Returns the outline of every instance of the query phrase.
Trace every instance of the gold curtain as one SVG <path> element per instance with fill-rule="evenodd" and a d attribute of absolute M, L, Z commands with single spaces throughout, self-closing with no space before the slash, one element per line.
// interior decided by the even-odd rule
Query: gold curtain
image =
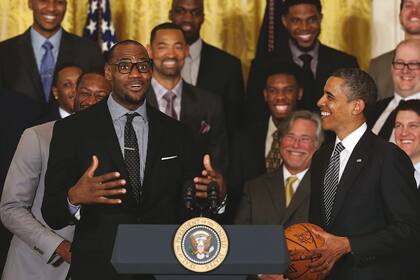
<path fill-rule="evenodd" d="M 206 0 L 205 5 L 205 21 L 202 27 L 202 36 L 206 41 L 235 55 L 241 59 L 243 63 L 245 78 L 248 71 L 251 60 L 254 56 L 260 27 L 265 9 L 266 0 Z M 340 49 L 357 56 L 361 65 L 366 69 L 370 56 L 370 30 L 371 0 L 322 0 L 324 17 L 322 25 L 321 41 L 330 46 Z M 137 40 L 145 44 L 148 43 L 150 31 L 157 24 L 168 20 L 168 16 L 171 0 L 111 0 L 112 18 L 116 31 L 118 40 L 128 38 Z M 27 6 L 27 0 L 0 0 L 0 41 L 21 33 L 29 27 L 32 21 L 32 15 Z M 86 20 L 88 0 L 68 0 L 67 12 L 63 24 L 64 28 L 70 32 L 81 35 Z"/>

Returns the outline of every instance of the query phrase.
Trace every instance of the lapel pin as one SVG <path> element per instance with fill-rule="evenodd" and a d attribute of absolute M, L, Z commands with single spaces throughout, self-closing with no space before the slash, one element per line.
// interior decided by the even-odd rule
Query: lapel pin
<path fill-rule="evenodd" d="M 356 159 L 357 164 L 358 163 L 361 163 L 363 161 L 361 160 L 363 159 L 360 158 Z"/>

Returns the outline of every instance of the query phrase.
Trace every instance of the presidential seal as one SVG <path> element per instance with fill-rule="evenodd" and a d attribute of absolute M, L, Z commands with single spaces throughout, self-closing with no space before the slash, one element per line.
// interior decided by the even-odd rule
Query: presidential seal
<path fill-rule="evenodd" d="M 179 262 L 187 269 L 196 272 L 208 272 L 218 267 L 222 263 L 226 256 L 228 251 L 228 239 L 225 231 L 218 223 L 213 220 L 202 217 L 201 217 L 188 220 L 179 227 L 174 237 L 173 246 L 175 255 Z"/>

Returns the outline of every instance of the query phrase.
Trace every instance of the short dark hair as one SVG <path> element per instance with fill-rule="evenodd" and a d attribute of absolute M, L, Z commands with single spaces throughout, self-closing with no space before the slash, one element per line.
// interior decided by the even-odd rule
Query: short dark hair
<path fill-rule="evenodd" d="M 81 82 L 84 77 L 85 76 L 89 74 L 93 74 L 102 76 L 103 77 L 104 77 L 104 73 L 99 71 L 86 71 L 88 72 L 83 72 L 79 77 L 76 84 L 76 89 L 78 88 Z"/>
<path fill-rule="evenodd" d="M 320 0 L 283 0 L 283 2 L 281 8 L 281 14 L 283 15 L 287 15 L 289 11 L 289 8 L 292 6 L 300 4 L 307 4 L 314 5 L 320 14 L 322 13 L 322 6 Z"/>
<path fill-rule="evenodd" d="M 404 0 L 401 0 L 400 5 L 400 12 L 401 12 L 404 4 Z"/>
<path fill-rule="evenodd" d="M 415 112 L 419 117 L 420 115 L 420 100 L 418 99 L 414 99 L 410 100 L 406 100 L 408 101 L 401 100 L 399 104 L 395 110 L 396 114 L 401 111 L 411 111 Z"/>
<path fill-rule="evenodd" d="M 63 63 L 61 64 L 56 66 L 55 70 L 54 71 L 53 79 L 52 84 L 53 86 L 57 86 L 58 78 L 59 74 L 63 69 L 72 67 L 79 68 L 82 72 L 82 67 L 76 64 L 72 63 Z"/>
<path fill-rule="evenodd" d="M 156 26 L 152 29 L 150 38 L 150 42 L 151 44 L 154 40 L 156 36 L 157 31 L 162 30 L 172 29 L 179 30 L 183 35 L 185 41 L 185 35 L 183 29 L 179 26 L 174 23 L 169 22 L 165 22 Z"/>
<path fill-rule="evenodd" d="M 266 83 L 268 78 L 271 76 L 278 74 L 284 74 L 294 76 L 299 87 L 303 88 L 303 82 L 302 69 L 296 64 L 290 61 L 284 60 L 275 60 L 267 63 L 265 67 L 265 81 L 264 86 Z"/>
<path fill-rule="evenodd" d="M 112 46 L 107 55 L 106 59 L 107 63 L 110 63 L 114 53 L 115 48 L 121 45 L 129 45 L 131 44 L 140 46 L 144 48 L 144 46 L 140 43 L 137 41 L 129 39 L 127 39 L 118 42 Z"/>
<path fill-rule="evenodd" d="M 340 78 L 344 80 L 343 86 L 345 89 L 346 94 L 349 100 L 361 99 L 365 102 L 366 106 L 371 106 L 376 102 L 377 96 L 377 89 L 376 85 L 374 81 L 369 74 L 362 70 L 358 68 L 342 68 L 333 72 L 331 76 Z"/>

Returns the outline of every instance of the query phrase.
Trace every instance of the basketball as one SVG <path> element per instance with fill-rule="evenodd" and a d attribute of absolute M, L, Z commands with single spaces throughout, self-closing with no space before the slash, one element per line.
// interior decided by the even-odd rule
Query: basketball
<path fill-rule="evenodd" d="M 314 229 L 318 231 L 323 231 L 323 229 L 316 225 L 308 223 L 300 223 L 292 225 L 285 229 L 285 238 L 288 250 L 293 251 L 299 256 L 299 253 L 305 253 L 317 248 L 323 246 L 325 240 L 316 236 L 311 232 L 311 229 Z M 307 266 L 311 262 L 316 259 L 309 259 L 307 260 L 295 260 L 291 262 L 285 275 L 288 279 L 297 280 L 319 280 L 325 276 L 317 272 L 311 272 Z"/>

